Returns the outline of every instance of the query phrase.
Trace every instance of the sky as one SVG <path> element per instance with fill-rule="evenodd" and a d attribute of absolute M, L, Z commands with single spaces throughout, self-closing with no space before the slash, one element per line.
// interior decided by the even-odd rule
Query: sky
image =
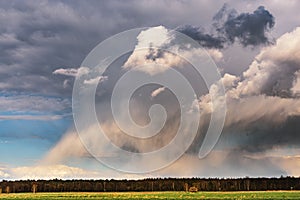
<path fill-rule="evenodd" d="M 34 1 L 0 0 L 0 179 L 101 178 L 188 177 L 245 177 L 300 176 L 300 41 L 299 12 L 300 2 L 295 0 L 281 1 L 216 1 L 204 0 L 186 1 L 182 0 L 148 1 Z M 92 84 L 97 86 L 95 100 L 96 116 L 113 144 L 129 152 L 129 157 L 134 153 L 151 152 L 168 144 L 180 126 L 180 116 L 186 108 L 189 118 L 183 121 L 184 133 L 191 134 L 195 123 L 200 125 L 194 135 L 184 135 L 192 145 L 186 147 L 184 142 L 178 142 L 177 148 L 186 148 L 184 154 L 171 164 L 147 173 L 129 173 L 133 169 L 139 171 L 156 166 L 163 166 L 177 151 L 154 157 L 137 159 L 135 163 L 125 155 L 114 152 L 113 146 L 105 144 L 103 138 L 99 135 L 95 124 L 89 122 L 91 113 L 78 117 L 82 120 L 76 124 L 76 113 L 86 106 L 76 106 L 76 100 L 85 100 L 85 95 L 74 96 L 73 92 L 75 80 L 82 80 L 81 86 L 88 91 Z M 169 73 L 166 83 L 172 83 L 179 87 L 178 92 L 182 95 L 189 92 L 186 86 L 176 78 L 172 79 L 174 69 L 188 78 L 196 94 L 192 97 L 194 107 L 184 107 L 172 89 L 162 84 L 148 84 L 133 91 L 129 104 L 126 98 L 130 93 L 128 88 L 134 78 L 140 80 L 160 77 Z M 211 108 L 214 103 L 226 102 L 226 114 L 224 124 L 219 138 L 211 152 L 202 159 L 198 154 L 212 115 L 219 107 Z M 113 37 L 114 47 L 105 49 L 102 54 L 112 55 L 128 47 L 132 50 L 112 61 L 106 71 L 101 75 L 92 70 L 92 64 L 105 65 L 111 58 L 100 60 L 96 56 L 92 62 L 90 53 L 97 45 L 116 34 L 132 29 L 146 27 L 132 35 L 124 42 Z M 191 62 L 184 61 L 174 54 L 179 54 L 192 62 L 203 56 L 203 50 L 211 57 L 210 63 L 217 67 L 220 77 L 207 87 L 204 87 L 204 79 L 196 75 Z M 115 111 L 110 109 L 114 86 L 128 71 L 133 71 L 133 75 L 125 76 L 125 83 L 120 85 Z M 126 113 L 121 109 L 127 103 L 134 122 L 145 127 L 151 120 L 149 132 L 132 125 Z M 123 133 L 132 131 L 137 133 L 143 132 L 145 139 L 136 139 Z M 189 46 L 189 39 L 185 40 L 171 30 L 184 34 L 201 47 Z M 161 111 L 159 107 L 150 106 L 160 104 L 167 110 L 161 115 L 150 115 Z M 165 126 L 157 131 L 160 135 L 152 135 L 161 125 Z M 117 123 L 113 117 L 118 117 L 122 124 Z M 163 52 L 158 48 L 167 49 L 172 52 Z M 200 117 L 193 112 L 200 110 Z M 148 50 L 138 50 L 145 46 Z M 117 165 L 126 172 L 119 171 Z M 117 153 L 118 160 L 113 160 Z M 109 167 L 104 162 L 110 162 Z"/>

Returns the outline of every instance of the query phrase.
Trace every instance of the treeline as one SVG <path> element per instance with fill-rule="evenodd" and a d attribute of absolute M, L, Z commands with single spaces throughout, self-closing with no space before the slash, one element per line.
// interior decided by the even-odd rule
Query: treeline
<path fill-rule="evenodd" d="M 200 191 L 242 191 L 277 190 L 300 190 L 300 178 L 290 177 L 282 177 L 280 178 L 248 178 L 228 179 L 208 178 L 210 179 L 194 178 L 160 178 L 154 179 L 132 180 L 61 180 L 57 179 L 51 180 L 30 180 L 8 181 L 4 180 L 0 182 L 0 192 L 5 193 L 32 192 L 113 192 L 136 191 L 188 191 L 192 189 Z"/>

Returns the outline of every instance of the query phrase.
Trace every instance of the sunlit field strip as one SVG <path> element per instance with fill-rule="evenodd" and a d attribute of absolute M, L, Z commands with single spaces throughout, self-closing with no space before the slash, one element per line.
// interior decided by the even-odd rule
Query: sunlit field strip
<path fill-rule="evenodd" d="M 103 193 L 85 193 L 78 192 L 64 193 L 38 193 L 34 194 L 30 193 L 21 193 L 1 194 L 0 199 L 300 199 L 300 191 L 259 191 L 257 192 L 199 192 L 195 193 L 183 192 L 127 192 L 109 193 L 111 192 Z"/>

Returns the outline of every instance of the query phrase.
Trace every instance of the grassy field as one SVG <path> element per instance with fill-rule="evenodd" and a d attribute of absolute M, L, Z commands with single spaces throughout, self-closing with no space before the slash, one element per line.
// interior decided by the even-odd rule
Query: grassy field
<path fill-rule="evenodd" d="M 179 192 L 131 192 L 109 193 L 41 193 L 33 194 L 29 193 L 9 194 L 0 194 L 0 199 L 51 199 L 59 199 L 63 200 L 70 199 L 116 199 L 300 199 L 300 191 L 269 191 L 267 192 L 199 192 L 195 193 Z"/>

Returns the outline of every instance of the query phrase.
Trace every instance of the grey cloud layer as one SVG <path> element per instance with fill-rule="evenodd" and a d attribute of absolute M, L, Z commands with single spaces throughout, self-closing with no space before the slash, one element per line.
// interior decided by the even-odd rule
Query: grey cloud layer
<path fill-rule="evenodd" d="M 70 96 L 73 78 L 54 75 L 52 72 L 60 68 L 78 68 L 84 58 L 91 49 L 104 39 L 121 31 L 137 27 L 163 25 L 172 29 L 184 24 L 203 25 L 204 27 L 209 25 L 217 7 L 222 7 L 223 2 L 191 1 L 187 2 L 177 1 L 160 1 L 161 6 L 157 7 L 157 2 L 134 1 L 130 4 L 120 1 L 89 1 L 88 3 L 79 1 L 38 1 L 1 1 L 0 5 L 1 9 L 0 24 L 0 44 L 1 50 L 0 61 L 0 89 L 21 91 L 38 93 Z M 265 24 L 257 24 L 254 19 L 260 20 L 262 18 L 268 21 L 272 20 L 265 17 L 267 10 L 259 9 L 252 14 L 229 15 L 235 18 L 227 19 L 234 22 L 224 26 L 224 32 L 229 35 L 227 26 L 234 26 L 240 35 L 233 36 L 239 38 L 243 37 L 242 42 L 252 42 L 245 40 L 245 34 L 248 32 L 259 37 L 255 40 L 259 43 L 263 42 Z M 215 46 L 222 47 L 224 42 L 220 41 L 209 34 L 203 33 L 197 29 L 190 27 L 186 31 L 203 41 L 206 46 L 211 47 Z M 259 31 L 254 33 L 252 29 L 244 30 L 244 26 L 252 21 L 259 26 Z M 238 27 L 236 23 L 241 23 L 243 27 Z M 205 9 L 201 4 L 206 4 Z M 227 16 L 227 13 L 222 16 Z"/>
<path fill-rule="evenodd" d="M 146 4 L 137 0 L 134 5 L 119 1 L 89 1 L 88 3 L 79 1 L 66 1 L 62 2 L 56 1 L 2 1 L 0 4 L 0 44 L 1 51 L 0 60 L 0 89 L 8 91 L 21 91 L 38 93 L 70 96 L 71 92 L 71 84 L 65 84 L 65 88 L 63 83 L 72 82 L 73 78 L 69 77 L 58 76 L 51 73 L 60 68 L 75 68 L 79 67 L 82 61 L 89 51 L 104 39 L 114 34 L 131 28 L 161 24 L 167 24 L 172 27 L 176 27 L 188 19 L 184 10 L 190 10 L 196 2 L 187 3 L 179 2 L 159 2 L 164 4 L 158 8 L 155 2 L 150 2 Z M 196 8 L 192 13 L 196 14 Z"/>
<path fill-rule="evenodd" d="M 3 111 L 12 111 L 10 112 L 18 111 L 36 113 L 49 113 L 49 112 L 53 113 L 60 112 L 65 110 L 69 110 L 71 103 L 69 99 L 56 98 L 40 96 L 28 95 L 18 95 L 10 96 L 12 95 L 8 96 L 0 96 L 0 110 Z"/>

